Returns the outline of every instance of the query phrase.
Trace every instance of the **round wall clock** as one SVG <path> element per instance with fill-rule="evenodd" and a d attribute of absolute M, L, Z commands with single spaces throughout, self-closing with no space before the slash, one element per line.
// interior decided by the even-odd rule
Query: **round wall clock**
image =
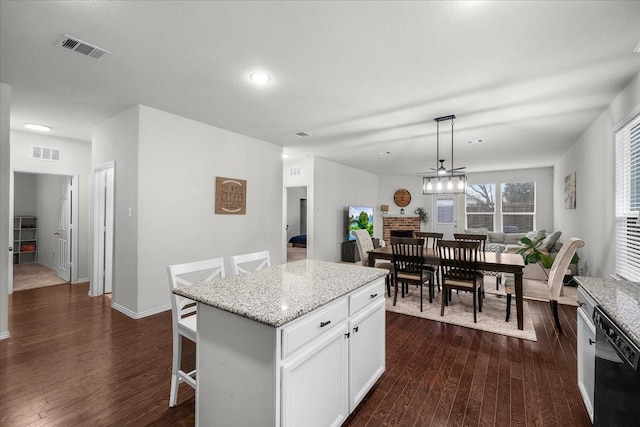
<path fill-rule="evenodd" d="M 411 195 L 409 191 L 405 189 L 400 189 L 395 192 L 394 197 L 394 201 L 397 206 L 401 207 L 405 207 L 409 205 L 411 201 Z"/>

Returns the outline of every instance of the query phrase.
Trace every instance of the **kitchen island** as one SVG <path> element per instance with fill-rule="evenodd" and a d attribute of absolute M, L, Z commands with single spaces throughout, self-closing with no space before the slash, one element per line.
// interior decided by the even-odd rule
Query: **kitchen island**
<path fill-rule="evenodd" d="M 304 260 L 260 270 L 254 273 L 210 281 L 175 290 L 177 294 L 194 300 L 198 303 L 196 382 L 196 424 L 202 426 L 340 426 L 385 370 L 385 337 L 384 280 L 387 270 L 321 261 Z"/>

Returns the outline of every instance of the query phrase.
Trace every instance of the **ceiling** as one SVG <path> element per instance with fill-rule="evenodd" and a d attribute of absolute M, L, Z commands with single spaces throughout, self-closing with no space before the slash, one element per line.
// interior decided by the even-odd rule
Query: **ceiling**
<path fill-rule="evenodd" d="M 577 139 L 640 70 L 640 54 L 632 52 L 640 42 L 640 1 L 574 1 L 348 2 L 302 1 L 295 2 L 131 1 L 0 1 L 0 80 L 12 86 L 11 128 L 23 130 L 27 121 L 53 126 L 52 135 L 90 141 L 92 127 L 138 103 L 279 145 L 292 156 L 316 156 L 379 174 L 412 175 L 436 166 L 436 117 L 455 114 L 454 166 L 466 166 L 469 172 L 549 166 Z M 113 52 L 99 62 L 55 46 L 64 33 Z M 451 134 L 449 121 L 441 126 L 441 157 L 450 165 Z M 273 80 L 263 88 L 252 85 L 247 76 L 257 69 L 268 71 Z M 313 135 L 304 139 L 293 135 L 301 130 Z M 482 138 L 483 144 L 467 144 Z"/>

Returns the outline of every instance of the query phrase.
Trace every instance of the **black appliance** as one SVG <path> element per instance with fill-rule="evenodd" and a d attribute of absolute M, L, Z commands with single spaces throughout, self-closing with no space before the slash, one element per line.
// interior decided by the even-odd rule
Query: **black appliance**
<path fill-rule="evenodd" d="M 640 371 L 638 370 L 640 357 L 640 350 L 618 326 L 596 305 L 593 314 L 593 318 L 596 329 L 594 410 L 594 427 L 640 427 Z"/>

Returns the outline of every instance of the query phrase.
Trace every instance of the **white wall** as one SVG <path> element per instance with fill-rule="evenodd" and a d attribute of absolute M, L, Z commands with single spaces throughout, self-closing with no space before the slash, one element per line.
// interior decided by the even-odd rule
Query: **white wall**
<path fill-rule="evenodd" d="M 78 175 L 78 183 L 76 183 L 78 202 L 78 263 L 77 268 L 78 282 L 88 281 L 89 275 L 89 231 L 91 167 L 91 156 L 92 146 L 90 142 L 14 130 L 11 130 L 11 169 L 17 172 L 21 171 L 39 174 L 63 175 L 68 176 Z M 51 161 L 31 159 L 31 149 L 32 145 L 36 145 L 60 149 L 61 155 L 60 161 Z M 59 208 L 57 200 L 50 209 L 57 213 Z M 55 193 L 55 197 L 58 198 L 59 188 Z"/>
<path fill-rule="evenodd" d="M 36 193 L 37 189 L 36 184 L 36 174 L 20 173 L 16 172 L 14 175 L 14 216 L 37 216 L 36 199 Z"/>
<path fill-rule="evenodd" d="M 313 233 L 315 241 L 313 258 L 318 260 L 335 261 L 340 261 L 341 251 L 341 243 L 347 240 L 346 225 L 346 213 L 349 205 L 374 206 L 379 211 L 378 190 L 378 176 L 373 174 L 349 167 L 323 159 L 316 158 L 314 162 L 314 211 L 308 211 L 310 216 L 314 217 Z M 381 236 L 382 225 L 378 215 L 374 220 L 374 237 Z"/>
<path fill-rule="evenodd" d="M 138 244 L 137 199 L 138 177 L 138 144 L 140 107 L 136 106 L 95 127 L 92 131 L 92 165 L 97 166 L 115 160 L 114 175 L 114 225 L 113 284 L 112 304 L 128 312 L 136 313 L 138 305 L 137 248 Z M 130 207 L 135 216 L 128 219 L 128 211 Z M 158 235 L 158 240 L 162 240 L 162 235 Z M 165 171 L 166 175 L 171 172 Z"/>
<path fill-rule="evenodd" d="M 273 265 L 281 263 L 283 190 L 281 147 L 144 106 L 137 106 L 94 128 L 94 165 L 115 159 L 115 211 L 114 302 L 134 317 L 147 315 L 169 307 L 169 292 L 166 269 L 167 265 L 225 256 L 227 273 L 231 275 L 230 255 L 269 249 Z M 215 215 L 215 180 L 217 176 L 247 179 L 247 215 Z M 132 208 L 132 217 L 128 218 L 128 208 Z"/>
<path fill-rule="evenodd" d="M 563 238 L 579 237 L 585 240 L 585 246 L 579 252 L 581 259 L 579 266 L 582 270 L 582 274 L 595 277 L 607 277 L 615 271 L 615 155 L 614 126 L 633 112 L 637 113 L 640 105 L 640 74 L 638 74 L 564 155 L 559 160 L 555 166 L 554 195 L 555 199 L 554 210 L 554 221 L 557 229 L 563 230 Z M 576 172 L 576 210 L 564 209 L 564 177 L 572 172 Z"/>
<path fill-rule="evenodd" d="M 8 231 L 13 229 L 13 220 L 9 215 L 10 205 L 10 135 L 9 131 L 10 119 L 11 86 L 4 83 L 0 82 L 0 245 L 2 241 L 9 246 L 5 247 L 13 246 L 13 232 Z M 9 337 L 8 320 L 8 305 L 9 259 L 12 258 L 12 253 L 8 253 L 3 250 L 0 254 L 0 339 L 5 339 Z"/>

